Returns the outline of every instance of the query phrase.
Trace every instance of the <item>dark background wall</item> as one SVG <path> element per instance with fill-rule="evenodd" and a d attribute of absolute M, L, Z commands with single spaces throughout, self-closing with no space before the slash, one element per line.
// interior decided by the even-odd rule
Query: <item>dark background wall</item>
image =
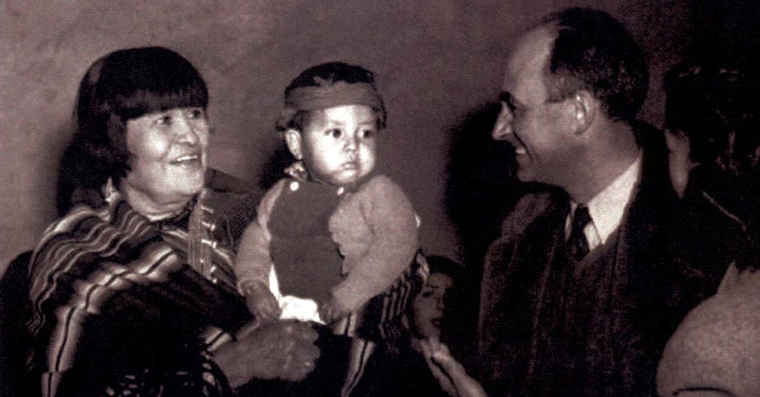
<path fill-rule="evenodd" d="M 319 62 L 337 60 L 359 63 L 377 72 L 389 112 L 389 127 L 380 145 L 381 169 L 403 185 L 422 218 L 421 241 L 428 252 L 459 256 L 463 253 L 457 227 L 480 197 L 497 206 L 503 196 L 487 194 L 492 184 L 507 198 L 510 186 L 504 184 L 509 164 L 502 150 L 490 148 L 487 136 L 490 127 L 488 103 L 498 96 L 505 54 L 514 35 L 546 13 L 570 5 L 592 5 L 606 10 L 626 22 L 646 49 L 652 64 L 651 94 L 642 117 L 659 126 L 662 119 L 661 75 L 691 44 L 695 15 L 710 20 L 710 9 L 694 7 L 693 0 L 562 1 L 558 0 L 384 0 L 309 1 L 303 0 L 254 1 L 204 1 L 166 0 L 114 2 L 104 0 L 44 1 L 0 0 L 0 165 L 0 220 L 0 271 L 17 252 L 32 248 L 44 227 L 55 218 L 55 190 L 59 157 L 71 134 L 71 115 L 79 79 L 92 61 L 110 51 L 130 46 L 161 45 L 176 49 L 195 64 L 207 80 L 211 95 L 210 115 L 216 128 L 211 154 L 211 165 L 254 183 L 260 180 L 279 142 L 271 127 L 280 109 L 283 87 L 303 69 Z M 457 209 L 452 219 L 446 209 L 446 195 Z M 455 175 L 457 184 L 447 185 L 448 175 Z M 481 195 L 460 194 L 472 190 Z"/>

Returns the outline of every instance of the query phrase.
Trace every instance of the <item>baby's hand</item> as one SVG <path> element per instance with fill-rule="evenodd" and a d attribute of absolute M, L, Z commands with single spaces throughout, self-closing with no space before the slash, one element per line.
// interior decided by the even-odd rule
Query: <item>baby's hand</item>
<path fill-rule="evenodd" d="M 280 316 L 280 309 L 276 299 L 265 284 L 261 282 L 253 282 L 245 285 L 244 290 L 246 297 L 246 302 L 249 309 L 259 321 L 266 322 L 270 322 L 279 318 Z"/>
<path fill-rule="evenodd" d="M 320 305 L 319 310 L 319 317 L 325 324 L 329 324 L 343 317 L 348 314 L 348 311 L 342 308 L 342 306 L 333 298 L 331 298 L 327 301 Z"/>

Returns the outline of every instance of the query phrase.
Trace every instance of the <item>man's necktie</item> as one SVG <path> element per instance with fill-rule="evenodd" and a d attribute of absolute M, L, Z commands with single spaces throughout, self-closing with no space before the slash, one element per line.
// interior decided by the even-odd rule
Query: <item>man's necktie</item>
<path fill-rule="evenodd" d="M 575 209 L 572 221 L 571 232 L 567 242 L 570 255 L 578 262 L 589 253 L 589 245 L 583 229 L 592 221 L 587 206 L 581 204 Z"/>

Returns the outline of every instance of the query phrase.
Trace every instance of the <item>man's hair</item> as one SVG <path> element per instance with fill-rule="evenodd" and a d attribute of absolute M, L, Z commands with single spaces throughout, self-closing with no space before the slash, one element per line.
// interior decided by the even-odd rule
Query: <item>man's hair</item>
<path fill-rule="evenodd" d="M 665 75 L 664 84 L 666 95 L 666 128 L 679 130 L 689 137 L 690 147 L 690 157 L 692 161 L 707 164 L 711 164 L 718 161 L 730 171 L 737 173 L 754 167 L 754 152 L 760 145 L 760 137 L 758 119 L 754 98 L 760 87 L 758 79 L 751 76 L 752 67 L 746 65 L 743 61 L 729 62 L 700 61 L 695 59 L 685 61 L 670 69 Z M 733 133 L 734 143 L 730 142 Z"/>
<path fill-rule="evenodd" d="M 643 52 L 623 24 L 605 12 L 587 8 L 570 8 L 550 15 L 542 20 L 541 25 L 555 25 L 557 31 L 546 72 L 547 89 L 552 100 L 561 100 L 569 97 L 579 90 L 586 89 L 601 101 L 603 108 L 611 119 L 629 121 L 634 119 L 640 110 L 647 95 L 649 78 L 647 64 Z"/>
<path fill-rule="evenodd" d="M 349 64 L 342 62 L 327 62 L 306 69 L 290 82 L 283 93 L 286 99 L 292 91 L 299 88 L 308 87 L 317 87 L 327 85 L 331 85 L 340 82 L 344 82 L 349 84 L 364 83 L 370 85 L 377 93 L 377 87 L 375 81 L 375 76 L 373 72 L 361 66 Z M 276 127 L 278 131 L 284 131 L 288 129 L 302 130 L 308 122 L 309 111 L 305 111 L 301 110 L 289 117 L 278 120 Z M 373 108 L 377 115 L 379 129 L 385 128 L 386 124 L 386 111 L 381 96 L 379 108 Z"/>
<path fill-rule="evenodd" d="M 129 171 L 129 155 L 126 145 L 126 125 L 128 120 L 138 118 L 146 114 L 181 107 L 208 107 L 208 94 L 206 85 L 199 73 L 184 57 L 169 49 L 160 47 L 145 47 L 120 50 L 111 53 L 97 60 L 87 71 L 80 84 L 75 115 L 77 126 L 75 141 L 84 145 L 84 154 L 88 156 L 89 166 L 94 167 L 102 184 L 104 177 L 113 177 L 116 182 Z"/>
<path fill-rule="evenodd" d="M 189 61 L 174 51 L 161 47 L 141 47 L 114 51 L 96 60 L 89 68 L 81 80 L 74 115 L 76 126 L 73 141 L 66 150 L 62 159 L 59 181 L 59 209 L 66 209 L 70 194 L 78 189 L 97 189 L 111 177 L 117 184 L 129 171 L 129 154 L 126 143 L 127 121 L 149 113 L 181 107 L 208 107 L 208 93 L 206 85 L 200 74 Z"/>

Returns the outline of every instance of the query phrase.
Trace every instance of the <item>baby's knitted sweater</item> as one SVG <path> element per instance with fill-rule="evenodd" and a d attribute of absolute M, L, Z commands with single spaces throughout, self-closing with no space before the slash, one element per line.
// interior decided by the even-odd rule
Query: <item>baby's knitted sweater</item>
<path fill-rule="evenodd" d="M 304 298 L 313 299 L 320 303 L 328 294 L 333 297 L 340 308 L 346 311 L 355 311 L 371 298 L 383 292 L 394 283 L 410 265 L 418 246 L 417 223 L 416 216 L 411 204 L 401 188 L 386 176 L 376 175 L 358 187 L 354 193 L 338 186 L 325 185 L 311 186 L 317 183 L 300 181 L 290 178 L 282 179 L 266 193 L 259 206 L 257 220 L 248 226 L 239 245 L 236 272 L 239 286 L 253 280 L 269 283 L 270 272 L 273 266 L 279 278 L 289 277 L 279 271 L 286 266 L 273 260 L 272 243 L 278 240 L 277 232 L 271 229 L 272 215 L 285 216 L 294 228 L 315 229 L 314 235 L 319 234 L 319 225 L 323 224 L 323 215 L 327 211 L 327 232 L 342 260 L 337 266 L 314 264 L 306 262 L 289 264 L 289 268 L 301 273 L 302 279 L 314 281 L 301 286 L 300 291 L 306 291 Z M 323 199 L 309 199 L 314 189 L 332 189 L 337 200 L 337 207 Z M 276 207 L 286 204 L 287 200 L 298 200 L 299 206 L 284 206 L 299 213 L 278 215 Z M 304 245 L 319 244 L 317 239 L 308 234 L 295 245 L 307 252 L 312 248 Z M 320 280 L 326 280 L 329 285 L 329 291 L 320 291 Z M 300 225 L 302 217 L 307 224 L 312 220 L 316 222 L 317 227 Z M 299 258 L 304 259 L 304 255 L 288 254 L 281 258 Z M 317 260 L 319 255 L 306 255 Z M 285 296 L 290 291 L 282 290 Z"/>

